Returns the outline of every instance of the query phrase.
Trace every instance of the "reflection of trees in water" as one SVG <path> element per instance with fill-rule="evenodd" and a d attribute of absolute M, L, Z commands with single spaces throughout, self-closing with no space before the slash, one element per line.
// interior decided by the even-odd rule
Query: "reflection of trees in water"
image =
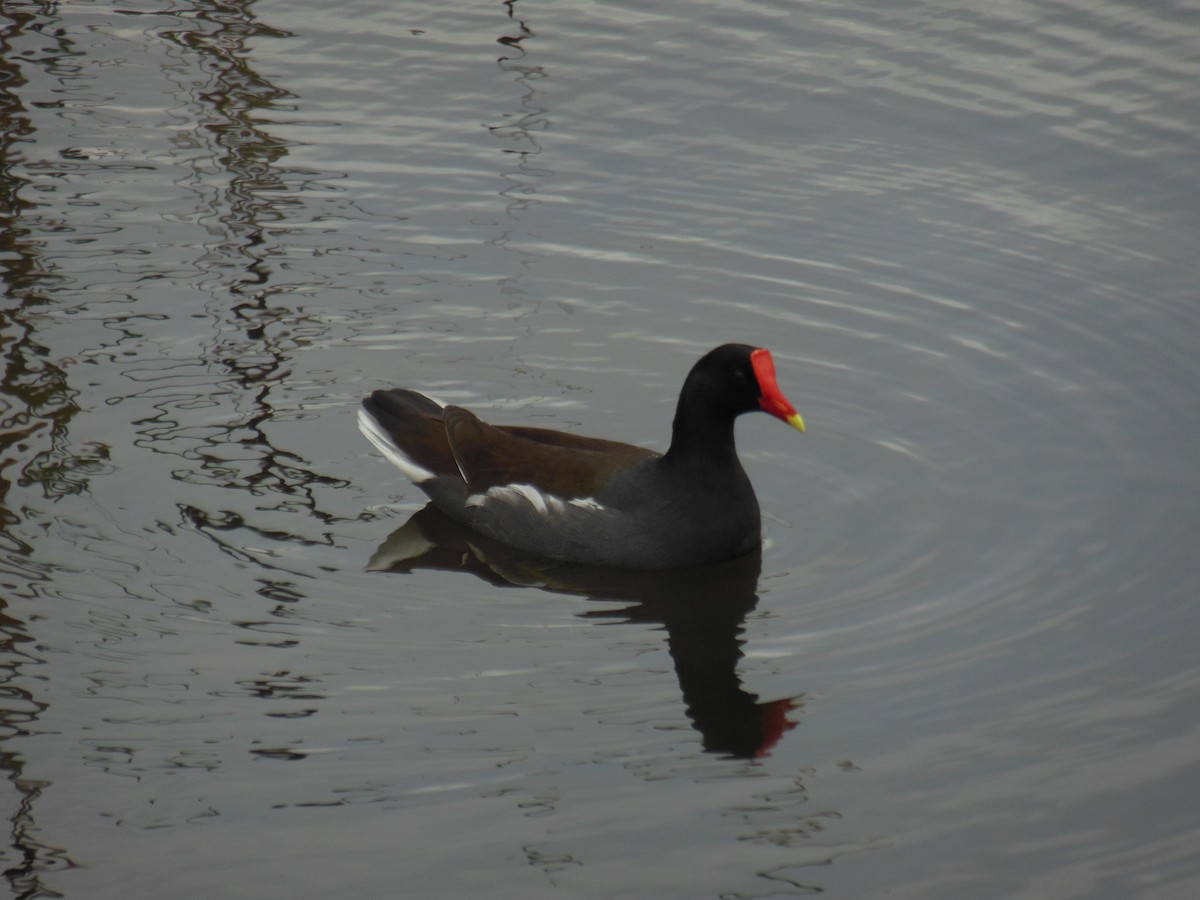
<path fill-rule="evenodd" d="M 38 312 L 50 303 L 49 295 L 61 280 L 42 259 L 37 227 L 25 220 L 36 215 L 37 204 L 30 198 L 26 148 L 36 133 L 21 90 L 28 82 L 20 64 L 28 30 L 44 23 L 41 16 L 15 11 L 7 15 L 8 25 L 0 29 L 0 280 L 3 284 L 4 308 L 0 316 L 0 348 L 3 352 L 3 372 L 0 376 L 0 527 L 9 528 L 21 515 L 5 503 L 11 486 L 40 483 L 48 496 L 78 492 L 85 485 L 85 472 L 105 450 L 92 444 L 79 460 L 67 448 L 67 427 L 76 408 L 64 371 L 53 362 L 48 348 L 40 343 L 37 332 Z M 48 39 L 40 34 L 36 42 L 51 60 L 66 53 L 65 41 L 60 41 L 57 51 L 43 46 Z"/>
<path fill-rule="evenodd" d="M 35 132 L 20 90 L 28 83 L 19 61 L 29 30 L 42 21 L 40 16 L 12 10 L 0 30 L 0 277 L 5 301 L 0 313 L 0 616 L 0 768 L 6 783 L 0 803 L 8 811 L 8 839 L 0 850 L 0 866 L 14 896 L 58 896 L 44 887 L 42 874 L 70 864 L 63 852 L 36 839 L 35 806 L 47 783 L 27 776 L 20 744 L 46 707 L 22 677 L 25 668 L 38 662 L 28 651 L 34 639 L 24 622 L 6 613 L 9 598 L 29 599 L 47 575 L 32 559 L 33 549 L 18 529 L 24 520 L 41 513 L 31 508 L 24 489 L 41 484 L 44 500 L 83 489 L 91 462 L 70 453 L 66 433 L 77 408 L 64 371 L 52 363 L 37 334 L 38 315 L 57 279 L 42 265 L 36 233 L 22 219 L 36 208 L 27 195 L 29 180 L 24 173 L 24 146 Z M 102 457 L 104 448 L 94 447 L 91 452 Z"/>
<path fill-rule="evenodd" d="M 507 0 L 504 4 L 516 33 L 501 35 L 497 40 L 505 49 L 496 61 L 501 70 L 515 76 L 513 80 L 522 92 L 517 109 L 503 114 L 506 123 L 487 126 L 491 134 L 505 142 L 503 152 L 516 163 L 500 172 L 506 186 L 499 192 L 506 205 L 506 214 L 509 219 L 519 221 L 523 213 L 540 203 L 536 197 L 542 182 L 554 174 L 537 160 L 543 149 L 538 135 L 550 127 L 549 108 L 538 104 L 538 81 L 548 77 L 544 67 L 529 60 L 528 40 L 537 37 L 526 21 L 516 16 L 516 0 Z M 516 245 L 518 234 L 510 223 L 495 237 L 486 242 L 491 245 L 518 254 L 518 272 L 500 279 L 500 292 L 509 299 L 510 309 L 520 305 L 516 299 L 525 293 L 520 283 L 539 257 Z"/>
<path fill-rule="evenodd" d="M 298 175 L 281 168 L 288 146 L 258 125 L 258 114 L 291 96 L 254 71 L 248 60 L 247 40 L 287 36 L 253 19 L 248 2 L 205 10 L 197 15 L 207 28 L 169 31 L 164 36 L 203 57 L 210 82 L 202 88 L 192 88 L 189 107 L 199 111 L 197 134 L 207 137 L 213 158 L 195 160 L 195 166 L 224 172 L 224 191 L 211 201 L 216 236 L 197 263 L 204 273 L 201 284 L 216 333 L 203 358 L 218 383 L 205 385 L 206 390 L 225 393 L 234 407 L 232 420 L 213 426 L 198 442 L 168 415 L 161 415 L 143 431 L 147 446 L 176 453 L 181 439 L 197 444 L 185 455 L 195 463 L 174 473 L 178 480 L 281 496 L 290 509 L 299 507 L 327 522 L 312 493 L 314 485 L 339 486 L 343 483 L 317 473 L 297 452 L 275 446 L 265 428 L 275 412 L 273 396 L 288 378 L 290 360 L 306 335 L 318 333 L 323 326 L 285 301 L 290 286 L 276 283 L 278 271 L 268 228 L 286 218 L 286 208 L 298 206 L 290 181 Z M 186 517 L 194 524 L 228 518 L 231 513 L 207 513 L 192 507 Z M 198 172 L 194 181 L 199 194 L 211 191 L 211 179 Z"/>
<path fill-rule="evenodd" d="M 167 117 L 190 124 L 170 134 L 179 155 L 155 155 L 150 146 L 63 147 L 53 135 L 84 133 L 100 124 L 112 97 L 98 88 L 107 69 L 89 58 L 128 26 L 89 17 L 87 42 L 78 40 L 78 25 L 48 4 L 30 4 L 26 10 L 6 10 L 0 26 L 0 277 L 5 295 L 0 324 L 0 572 L 7 594 L 0 597 L 0 765 L 11 788 L 9 841 L 0 854 L 6 879 L 16 896 L 59 896 L 44 884 L 45 873 L 71 864 L 65 852 L 35 840 L 37 799 L 49 784 L 26 777 L 20 738 L 30 733 L 45 707 L 23 677 L 25 667 L 37 664 L 28 625 L 5 612 L 7 598 L 36 599 L 52 573 L 37 563 L 28 535 L 52 517 L 55 501 L 86 490 L 90 479 L 109 469 L 107 445 L 70 432 L 79 408 L 78 363 L 103 363 L 111 378 L 127 377 L 127 394 L 105 398 L 117 410 L 150 403 L 153 414 L 135 416 L 141 448 L 186 457 L 190 464 L 177 475 L 255 494 L 282 493 L 285 502 L 321 516 L 311 492 L 313 484 L 338 484 L 310 470 L 299 455 L 273 447 L 263 425 L 272 416 L 272 393 L 287 376 L 287 360 L 298 344 L 293 330 L 317 328 L 275 296 L 264 228 L 292 201 L 279 166 L 288 148 L 255 124 L 255 115 L 287 95 L 252 70 L 246 41 L 281 35 L 253 18 L 250 0 L 229 0 L 193 11 L 146 14 L 145 42 L 164 41 L 137 58 L 154 60 L 170 89 L 159 92 Z M 200 210 L 185 227 L 209 239 L 145 246 L 120 218 L 135 176 L 163 188 L 168 177 L 201 197 Z M 184 333 L 201 305 L 215 336 L 195 359 L 166 358 L 145 330 L 164 320 Z M 64 313 L 91 312 L 88 360 L 64 358 L 54 343 Z M 186 426 L 189 410 L 223 393 L 233 410 L 227 420 L 213 425 L 198 439 Z M 176 181 L 173 173 L 190 154 L 193 175 Z M 89 198 L 125 188 L 113 207 Z M 195 288 L 174 306 L 169 294 Z M 236 463 L 219 447 L 237 445 Z"/>

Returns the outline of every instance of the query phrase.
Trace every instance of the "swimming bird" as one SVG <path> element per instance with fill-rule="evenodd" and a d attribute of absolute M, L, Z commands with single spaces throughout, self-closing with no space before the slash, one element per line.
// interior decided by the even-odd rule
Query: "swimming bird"
<path fill-rule="evenodd" d="M 542 428 L 490 425 L 462 407 L 442 405 L 420 393 L 402 388 L 376 391 L 363 401 L 358 424 L 365 436 L 450 519 L 493 540 L 548 559 L 598 566 L 647 570 L 685 568 L 734 558 L 753 551 L 761 544 L 761 519 L 756 495 L 735 451 L 734 420 L 743 413 L 762 410 L 804 432 L 804 422 L 778 386 L 770 351 L 741 344 L 725 344 L 704 355 L 689 372 L 678 399 L 669 449 L 663 454 L 642 447 Z"/>

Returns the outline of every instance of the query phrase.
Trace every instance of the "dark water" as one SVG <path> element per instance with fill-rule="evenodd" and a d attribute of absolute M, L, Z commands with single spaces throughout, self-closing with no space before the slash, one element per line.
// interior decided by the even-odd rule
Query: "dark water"
<path fill-rule="evenodd" d="M 630 897 L 1193 898 L 1200 889 L 1200 263 L 1200 5 L 1194 3 L 519 3 L 5 3 L 0 6 L 0 164 L 4 370 L 0 396 L 0 601 L 5 885 L 13 897 Z M 357 399 L 376 386 L 412 385 L 503 418 L 662 446 L 681 377 L 701 352 L 728 339 L 767 345 L 810 430 L 802 437 L 761 416 L 739 423 L 739 444 L 767 515 L 763 558 L 670 581 L 532 570 L 493 551 L 476 558 L 450 533 L 442 569 L 375 571 L 422 499 L 354 431 Z"/>

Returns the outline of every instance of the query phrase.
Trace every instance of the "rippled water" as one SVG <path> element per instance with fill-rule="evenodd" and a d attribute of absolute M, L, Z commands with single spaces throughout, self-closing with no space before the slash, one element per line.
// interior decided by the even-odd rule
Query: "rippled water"
<path fill-rule="evenodd" d="M 5 3 L 0 21 L 0 272 L 5 286 L 0 424 L 0 614 L 6 885 L 13 896 L 699 897 L 1192 898 L 1200 887 L 1200 559 L 1199 187 L 1200 5 L 1071 3 L 352 3 Z M 801 437 L 760 416 L 739 423 L 739 444 L 767 515 L 763 558 L 671 579 L 537 571 L 493 548 L 479 560 L 421 507 L 421 498 L 354 431 L 357 399 L 375 387 L 410 384 L 502 418 L 663 446 L 681 378 L 699 353 L 728 339 L 768 345 L 810 431 Z M 418 526 L 447 546 L 437 565 L 387 572 L 389 548 Z"/>

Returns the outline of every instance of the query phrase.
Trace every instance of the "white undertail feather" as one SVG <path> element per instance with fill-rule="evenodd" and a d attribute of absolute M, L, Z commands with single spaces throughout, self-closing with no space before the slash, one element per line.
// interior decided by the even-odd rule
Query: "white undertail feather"
<path fill-rule="evenodd" d="M 358 423 L 360 430 L 382 454 L 390 462 L 414 483 L 421 483 L 433 479 L 436 474 L 417 464 L 401 450 L 382 426 L 364 408 L 358 411 Z"/>

